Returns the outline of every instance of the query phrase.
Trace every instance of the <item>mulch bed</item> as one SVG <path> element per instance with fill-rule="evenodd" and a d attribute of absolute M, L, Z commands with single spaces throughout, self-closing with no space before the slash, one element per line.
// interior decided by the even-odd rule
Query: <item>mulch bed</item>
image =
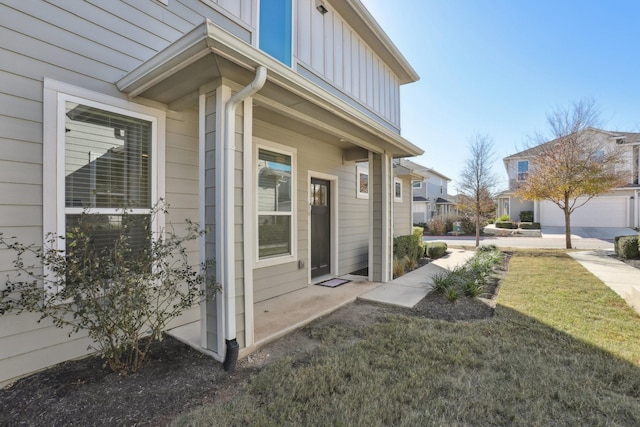
<path fill-rule="evenodd" d="M 98 426 L 166 425 L 180 412 L 205 403 L 226 401 L 238 392 L 254 372 L 266 364 L 285 356 L 298 358 L 322 345 L 310 336 L 309 326 L 292 333 L 240 361 L 234 374 L 225 373 L 220 363 L 169 336 L 152 348 L 151 361 L 138 373 L 123 377 L 112 373 L 100 358 L 95 356 L 63 363 L 20 380 L 0 391 L 0 425 L 57 426 L 69 425 Z M 447 320 L 469 320 L 484 319 L 492 316 L 499 287 L 500 274 L 487 290 L 487 299 L 461 297 L 453 304 L 442 295 L 432 292 L 412 309 L 404 309 L 362 302 L 357 302 L 316 321 L 348 325 L 358 322 L 370 322 L 386 313 L 395 313 Z M 508 257 L 501 270 L 502 275 L 506 272 Z"/>

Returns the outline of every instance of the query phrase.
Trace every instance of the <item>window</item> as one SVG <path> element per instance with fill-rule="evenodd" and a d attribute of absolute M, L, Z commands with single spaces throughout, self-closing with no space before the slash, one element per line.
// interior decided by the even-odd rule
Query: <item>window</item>
<path fill-rule="evenodd" d="M 518 161 L 517 164 L 517 181 L 524 181 L 528 178 L 529 166 L 529 162 L 525 160 L 526 161 Z"/>
<path fill-rule="evenodd" d="M 412 186 L 415 189 L 421 189 L 422 187 L 422 181 L 413 181 Z"/>
<path fill-rule="evenodd" d="M 591 159 L 595 162 L 602 163 L 604 160 L 604 151 L 605 150 L 601 149 L 596 151 L 592 154 Z"/>
<path fill-rule="evenodd" d="M 369 199 L 369 176 L 368 167 L 361 165 L 356 165 L 356 198 Z"/>
<path fill-rule="evenodd" d="M 157 174 L 157 164 L 163 161 L 158 134 L 159 127 L 164 131 L 164 112 L 45 79 L 45 95 L 44 212 L 58 212 L 56 221 L 56 215 L 44 215 L 44 230 L 58 235 L 66 235 L 77 225 L 82 213 L 86 211 L 91 215 L 91 237 L 98 251 L 111 249 L 118 231 L 125 227 L 129 234 L 129 243 L 134 250 L 148 247 L 151 232 L 163 224 L 152 223 L 151 209 L 162 195 Z M 122 208 L 129 208 L 128 224 L 123 224 Z M 124 110 L 118 105 L 125 105 L 137 111 Z M 59 249 L 66 249 L 61 241 Z M 82 94 L 82 98 L 70 93 Z"/>
<path fill-rule="evenodd" d="M 277 260 L 277 262 L 287 262 L 295 255 L 295 153 L 286 148 L 282 149 L 257 145 L 257 184 L 256 188 L 257 200 L 258 260 Z"/>
<path fill-rule="evenodd" d="M 398 202 L 402 202 L 402 180 L 398 178 L 394 178 L 394 201 Z"/>
<path fill-rule="evenodd" d="M 292 52 L 292 0 L 260 0 L 259 37 L 259 48 L 288 66 L 291 66 Z"/>

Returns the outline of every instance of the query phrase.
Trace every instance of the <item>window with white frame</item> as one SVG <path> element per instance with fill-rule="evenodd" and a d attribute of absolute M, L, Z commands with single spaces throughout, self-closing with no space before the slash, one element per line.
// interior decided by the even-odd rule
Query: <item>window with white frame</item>
<path fill-rule="evenodd" d="M 295 151 L 287 147 L 278 147 L 274 146 L 256 145 L 256 194 L 258 243 L 257 254 L 258 261 L 264 261 L 269 260 L 286 262 L 295 257 L 295 208 L 296 204 L 295 189 Z"/>
<path fill-rule="evenodd" d="M 402 202 L 402 180 L 398 178 L 394 178 L 394 201 L 398 202 Z"/>
<path fill-rule="evenodd" d="M 363 165 L 356 165 L 356 198 L 367 199 L 369 198 L 369 171 L 367 167 Z"/>
<path fill-rule="evenodd" d="M 162 161 L 158 141 L 158 125 L 161 120 L 164 130 L 164 112 L 141 106 L 137 107 L 129 102 L 45 79 L 45 191 L 44 206 L 45 212 L 57 212 L 57 221 L 50 221 L 45 217 L 44 231 L 60 236 L 66 235 L 67 246 L 71 240 L 70 232 L 78 225 L 84 211 L 91 216 L 91 240 L 98 254 L 113 247 L 114 240 L 122 229 L 128 232 L 128 243 L 134 251 L 148 248 L 152 232 L 162 225 L 151 215 L 152 207 L 162 195 L 158 187 L 157 162 Z M 123 207 L 128 209 L 128 222 L 123 225 Z M 135 110 L 125 109 L 120 106 L 131 107 Z"/>
<path fill-rule="evenodd" d="M 412 184 L 412 188 L 417 189 L 421 189 L 422 187 L 422 181 L 413 181 Z"/>
<path fill-rule="evenodd" d="M 528 178 L 529 166 L 529 161 L 525 160 L 521 161 L 517 161 L 517 181 L 524 181 Z"/>

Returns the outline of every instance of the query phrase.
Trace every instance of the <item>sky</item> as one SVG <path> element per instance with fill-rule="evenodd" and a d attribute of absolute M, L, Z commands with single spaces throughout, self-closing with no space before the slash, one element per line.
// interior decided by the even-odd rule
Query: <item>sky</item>
<path fill-rule="evenodd" d="M 564 108 L 582 99 L 592 98 L 600 111 L 601 129 L 640 132 L 640 0 L 361 0 L 387 34 L 420 76 L 419 81 L 401 87 L 401 124 L 403 137 L 424 150 L 425 154 L 412 160 L 452 178 L 448 193 L 456 194 L 456 182 L 468 157 L 469 139 L 478 134 L 492 137 L 496 161 L 492 170 L 501 180 L 501 191 L 507 182 L 502 158 L 522 150 L 535 132 L 548 132 L 547 117 L 556 108 Z"/>

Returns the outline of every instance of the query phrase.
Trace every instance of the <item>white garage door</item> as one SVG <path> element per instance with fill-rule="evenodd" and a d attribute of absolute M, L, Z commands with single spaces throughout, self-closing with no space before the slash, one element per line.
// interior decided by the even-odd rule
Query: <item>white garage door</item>
<path fill-rule="evenodd" d="M 627 197 L 601 197 L 592 199 L 582 207 L 576 209 L 571 216 L 571 225 L 579 227 L 624 227 L 628 226 L 628 214 Z M 550 202 L 545 201 L 540 203 L 540 221 L 542 226 L 565 226 L 564 213 L 558 206 Z"/>

